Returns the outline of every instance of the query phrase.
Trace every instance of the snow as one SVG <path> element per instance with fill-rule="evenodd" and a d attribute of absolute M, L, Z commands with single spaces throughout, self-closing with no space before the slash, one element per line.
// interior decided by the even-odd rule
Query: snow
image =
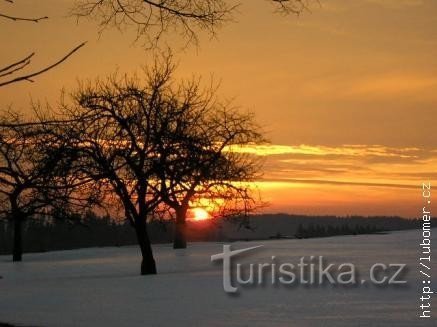
<path fill-rule="evenodd" d="M 228 295 L 222 289 L 222 264 L 212 264 L 209 256 L 222 252 L 223 244 L 215 243 L 193 243 L 185 250 L 173 250 L 170 245 L 155 245 L 154 249 L 159 271 L 157 276 L 139 276 L 139 250 L 135 247 L 107 248 L 97 248 L 24 255 L 24 262 L 17 264 L 10 262 L 10 256 L 0 256 L 0 322 L 44 327 L 81 326 L 150 326 L 154 327 L 165 326 L 300 326 L 436 326 L 436 318 L 421 320 L 417 317 L 419 312 L 419 282 L 418 263 L 420 231 L 405 231 L 384 235 L 369 235 L 300 240 L 286 240 L 239 242 L 231 244 L 235 249 L 264 244 L 263 249 L 244 257 L 243 262 L 270 262 L 273 255 L 285 262 L 297 263 L 301 256 L 322 255 L 330 262 L 338 263 L 349 262 L 356 263 L 358 270 L 366 272 L 373 263 L 406 263 L 410 268 L 406 276 L 408 280 L 407 286 L 389 287 L 379 287 L 368 285 L 357 287 L 333 287 L 329 285 L 309 288 L 302 286 L 287 287 L 283 285 L 270 285 L 241 288 L 239 295 Z M 437 283 L 437 255 L 432 266 L 434 288 Z M 437 317 L 437 301 L 434 301 L 434 317 Z"/>

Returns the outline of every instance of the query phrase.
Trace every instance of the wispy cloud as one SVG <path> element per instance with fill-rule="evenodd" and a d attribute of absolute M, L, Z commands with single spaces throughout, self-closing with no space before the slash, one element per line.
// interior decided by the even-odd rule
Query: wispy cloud
<path fill-rule="evenodd" d="M 382 187 L 389 188 L 398 188 L 413 189 L 417 189 L 417 185 L 404 184 L 388 183 L 366 182 L 343 181 L 329 180 L 305 179 L 288 178 L 286 179 L 264 180 L 264 182 L 283 183 L 309 184 L 332 185 L 358 186 Z"/>
<path fill-rule="evenodd" d="M 378 145 L 345 145 L 338 147 L 303 145 L 269 145 L 237 146 L 228 147 L 227 150 L 231 150 L 237 152 L 246 153 L 262 156 L 264 156 L 295 154 L 317 156 L 327 156 L 331 155 L 344 156 L 356 156 L 365 157 L 369 156 L 386 157 L 413 158 L 417 158 L 418 148 L 411 147 L 401 148 L 394 148 Z"/>
<path fill-rule="evenodd" d="M 435 90 L 437 86 L 437 77 L 429 74 L 411 73 L 399 73 L 387 72 L 366 76 L 325 76 L 319 79 L 315 79 L 308 81 L 301 86 L 301 91 L 307 96 L 320 96 L 338 99 L 363 99 L 363 97 L 380 98 L 391 98 L 398 95 L 402 97 L 409 96 L 420 96 L 422 99 L 427 98 L 436 99 Z"/>
<path fill-rule="evenodd" d="M 253 155 L 262 156 L 265 160 L 264 177 L 256 183 L 264 200 L 272 204 L 266 211 L 284 211 L 297 213 L 374 214 L 392 215 L 397 214 L 413 218 L 421 204 L 421 186 L 423 181 L 435 182 L 437 178 L 437 150 L 414 147 L 393 147 L 378 145 L 351 145 L 335 146 L 297 145 L 265 145 L 242 148 L 238 150 Z"/>
<path fill-rule="evenodd" d="M 263 181 L 279 183 L 333 185 L 353 187 L 357 186 L 412 189 L 417 188 L 421 181 L 436 178 L 436 174 L 430 172 L 437 171 L 437 151 L 432 149 L 426 149 L 414 147 L 392 147 L 380 145 L 349 145 L 335 146 L 297 145 L 255 145 L 242 147 L 234 147 L 227 149 L 265 158 L 265 172 Z"/>
<path fill-rule="evenodd" d="M 406 8 L 411 7 L 420 6 L 424 4 L 424 0 L 365 0 L 365 2 L 376 4 L 386 7 L 391 8 L 398 9 L 408 7 Z"/>

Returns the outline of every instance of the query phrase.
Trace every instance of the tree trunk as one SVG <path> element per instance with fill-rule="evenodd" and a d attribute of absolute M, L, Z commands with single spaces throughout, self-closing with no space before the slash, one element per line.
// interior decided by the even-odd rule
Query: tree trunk
<path fill-rule="evenodd" d="M 183 209 L 179 209 L 177 210 L 176 211 L 176 219 L 174 233 L 174 239 L 173 248 L 176 249 L 184 249 L 187 247 L 186 234 L 186 216 L 187 210 Z"/>
<path fill-rule="evenodd" d="M 156 265 L 153 255 L 152 249 L 150 241 L 147 230 L 147 225 L 145 220 L 140 218 L 135 223 L 135 227 L 138 243 L 140 247 L 142 256 L 141 269 L 141 275 L 157 274 Z"/>
<path fill-rule="evenodd" d="M 18 262 L 22 261 L 22 254 L 23 250 L 22 243 L 22 220 L 20 216 L 15 216 L 13 217 L 14 223 L 14 230 L 13 251 L 13 262 Z"/>

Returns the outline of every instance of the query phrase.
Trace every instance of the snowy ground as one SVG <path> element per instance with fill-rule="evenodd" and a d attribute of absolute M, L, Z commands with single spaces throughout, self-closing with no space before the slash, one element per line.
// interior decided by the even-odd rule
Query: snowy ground
<path fill-rule="evenodd" d="M 46 327 L 73 326 L 179 326 L 218 326 L 409 326 L 437 326 L 436 317 L 426 321 L 418 319 L 419 293 L 418 257 L 419 231 L 408 231 L 384 235 L 350 236 L 319 239 L 232 243 L 234 249 L 264 244 L 263 250 L 255 251 L 246 257 L 245 261 L 270 262 L 273 254 L 283 262 L 299 263 L 297 258 L 323 255 L 330 263 L 355 262 L 359 270 L 366 272 L 373 263 L 407 263 L 411 269 L 407 272 L 408 287 L 378 287 L 367 285 L 356 287 L 338 287 L 324 286 L 311 288 L 278 286 L 250 287 L 243 288 L 238 296 L 231 296 L 224 293 L 222 285 L 222 266 L 210 263 L 210 255 L 222 252 L 222 244 L 212 243 L 191 244 L 188 249 L 175 251 L 168 245 L 158 245 L 154 247 L 160 275 L 143 277 L 138 275 L 139 263 L 137 247 L 109 248 L 99 248 L 26 255 L 22 264 L 12 264 L 9 257 L 0 255 L 0 322 Z M 432 268 L 434 273 L 433 282 L 437 286 L 437 255 Z M 437 299 L 434 303 L 434 316 L 437 317 Z"/>

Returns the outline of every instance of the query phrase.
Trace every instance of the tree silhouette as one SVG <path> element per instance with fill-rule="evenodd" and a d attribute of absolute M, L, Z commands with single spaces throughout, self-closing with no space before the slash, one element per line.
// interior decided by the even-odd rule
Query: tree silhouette
<path fill-rule="evenodd" d="M 66 175 L 56 167 L 64 156 L 64 147 L 47 131 L 49 127 L 37 122 L 25 122 L 18 114 L 6 113 L 0 117 L 0 218 L 11 220 L 14 226 L 13 261 L 21 261 L 23 252 L 22 243 L 22 233 L 23 223 L 30 218 L 48 218 L 59 208 L 66 210 L 71 207 L 85 204 L 84 199 L 79 196 L 74 196 L 72 192 L 73 187 L 77 187 L 81 184 L 71 176 Z"/>
<path fill-rule="evenodd" d="M 111 26 L 123 30 L 128 27 L 136 28 L 136 40 L 142 42 L 148 48 L 158 47 L 163 37 L 177 32 L 181 39 L 185 41 L 186 45 L 193 43 L 198 45 L 198 31 L 205 31 L 212 37 L 216 35 L 217 30 L 225 24 L 233 20 L 234 13 L 239 5 L 238 1 L 216 0 L 174 0 L 170 1 L 164 0 L 77 0 L 71 13 L 79 19 L 84 17 L 91 18 L 99 24 L 100 33 Z M 269 0 L 274 6 L 276 11 L 283 14 L 299 14 L 308 8 L 309 3 L 314 0 Z"/>
<path fill-rule="evenodd" d="M 220 188 L 220 197 L 230 197 L 231 192 L 239 192 L 241 201 L 249 202 L 247 187 L 231 185 L 232 180 L 244 182 L 253 176 L 251 166 L 244 167 L 243 163 L 250 164 L 249 159 L 243 162 L 223 153 L 223 148 L 232 142 L 253 141 L 260 139 L 259 132 L 249 130 L 253 125 L 252 118 L 231 110 L 224 110 L 213 101 L 212 93 L 201 91 L 196 81 L 175 84 L 173 76 L 174 68 L 170 56 L 165 56 L 145 71 L 145 79 L 143 83 L 137 78 L 111 76 L 108 80 L 83 84 L 73 95 L 74 105 L 65 105 L 61 110 L 69 122 L 58 135 L 65 138 L 76 153 L 71 170 L 92 179 L 100 191 L 105 193 L 107 207 L 119 207 L 135 231 L 142 255 L 141 274 L 156 274 L 156 266 L 151 247 L 147 223 L 160 208 L 178 199 L 178 203 L 171 208 L 183 210 L 196 193 L 205 196 Z M 186 162 L 178 169 L 174 166 Z"/>
<path fill-rule="evenodd" d="M 242 113 L 226 104 L 222 104 L 215 99 L 213 88 L 201 90 L 198 80 L 191 80 L 174 96 L 185 101 L 174 101 L 172 106 L 161 112 L 161 130 L 156 132 L 157 154 L 157 176 L 161 184 L 159 190 L 162 201 L 174 212 L 175 222 L 174 248 L 186 248 L 185 228 L 188 209 L 194 206 L 209 206 L 211 215 L 220 217 L 246 215 L 259 206 L 251 183 L 257 176 L 260 166 L 258 161 L 252 156 L 236 151 L 242 146 L 265 142 L 257 125 L 250 113 Z M 165 82 L 161 87 L 161 93 L 170 92 L 169 87 L 174 67 L 170 67 Z"/>
<path fill-rule="evenodd" d="M 144 86 L 140 86 L 138 79 L 118 79 L 115 75 L 106 81 L 98 81 L 94 84 L 82 85 L 73 96 L 74 106 L 63 106 L 63 113 L 70 121 L 58 135 L 68 140 L 73 151 L 75 159 L 70 170 L 92 179 L 96 187 L 110 199 L 105 205 L 121 209 L 135 231 L 142 255 L 141 274 L 156 274 L 156 268 L 147 228 L 147 221 L 159 203 L 159 195 L 156 191 L 156 176 L 154 168 L 156 156 L 156 146 L 153 141 L 154 133 L 160 129 L 158 117 L 169 101 L 166 94 L 159 93 L 167 67 L 163 66 L 149 75 Z"/>

